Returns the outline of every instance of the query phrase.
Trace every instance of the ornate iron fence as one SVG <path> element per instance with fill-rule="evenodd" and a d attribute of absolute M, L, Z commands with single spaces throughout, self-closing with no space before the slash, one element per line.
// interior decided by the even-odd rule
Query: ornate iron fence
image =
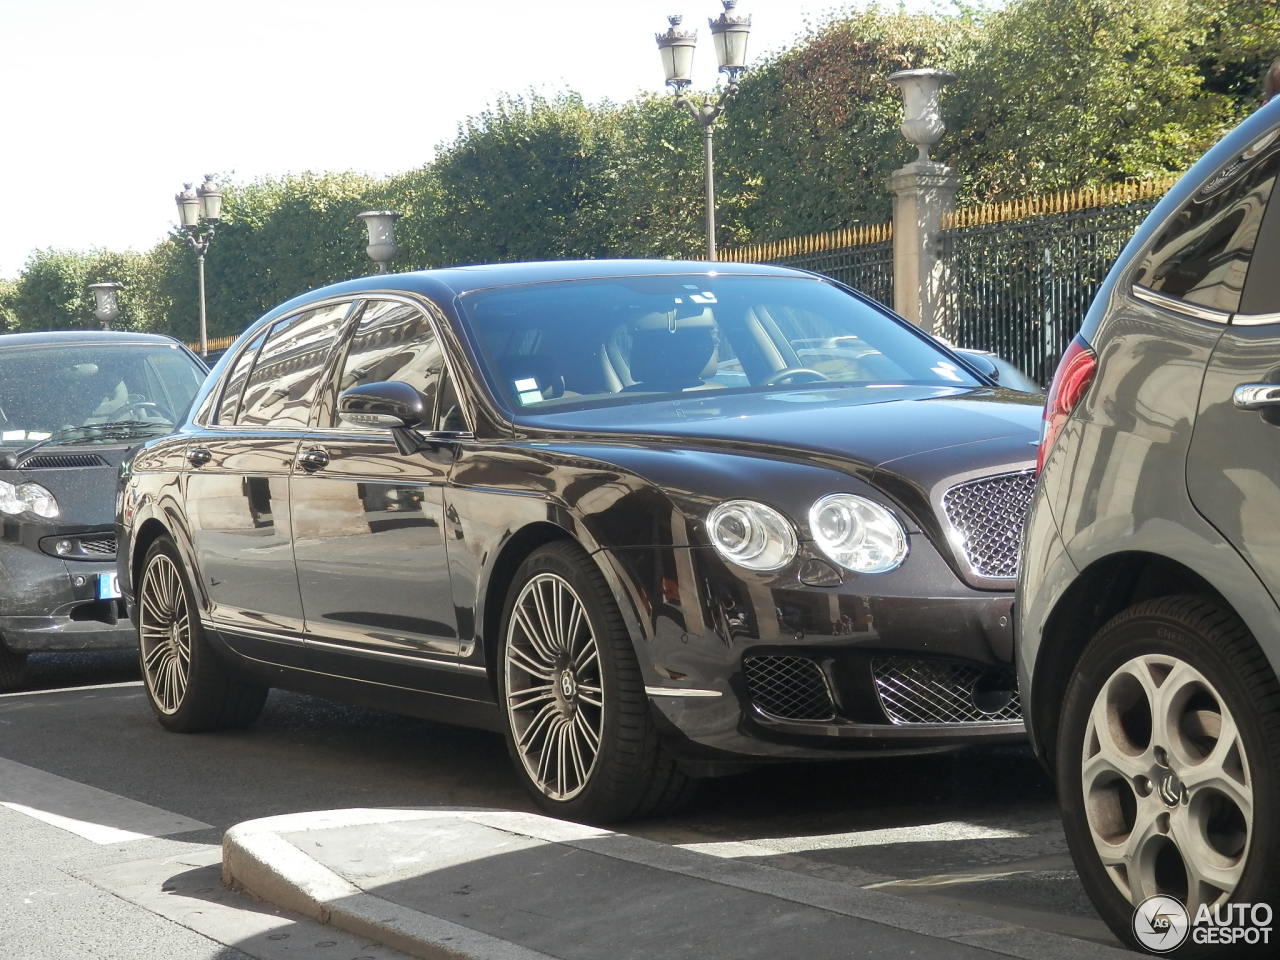
<path fill-rule="evenodd" d="M 1046 384 L 1063 351 L 1077 331 L 1097 291 L 1121 249 L 1172 181 L 1164 180 L 1116 185 L 1102 190 L 1072 192 L 1013 203 L 961 209 L 950 217 L 941 236 L 941 265 L 942 323 L 938 333 L 960 346 L 989 350 L 1007 359 L 1041 382 Z"/>
<path fill-rule="evenodd" d="M 815 271 L 834 278 L 886 304 L 893 304 L 893 259 L 891 224 L 855 227 L 802 237 L 722 251 L 720 259 L 736 262 L 771 263 Z"/>

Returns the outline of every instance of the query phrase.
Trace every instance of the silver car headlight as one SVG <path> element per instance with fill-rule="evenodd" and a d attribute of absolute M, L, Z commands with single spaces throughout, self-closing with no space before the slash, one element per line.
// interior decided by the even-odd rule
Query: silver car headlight
<path fill-rule="evenodd" d="M 908 554 L 908 544 L 905 530 L 891 511 L 872 500 L 852 494 L 837 493 L 822 498 L 813 504 L 809 512 L 809 524 L 815 543 L 827 557 L 846 569 L 861 573 L 883 573 L 898 567 Z"/>
<path fill-rule="evenodd" d="M 0 480 L 0 514 L 16 515 L 29 512 L 46 519 L 57 517 L 60 512 L 56 499 L 52 493 L 39 484 L 30 482 L 16 485 Z"/>
<path fill-rule="evenodd" d="M 747 500 L 734 500 L 721 503 L 710 512 L 706 522 L 710 541 L 719 554 L 728 561 L 753 570 L 776 570 L 788 564 L 795 556 L 797 549 L 797 538 L 792 524 L 778 511 L 764 504 Z"/>

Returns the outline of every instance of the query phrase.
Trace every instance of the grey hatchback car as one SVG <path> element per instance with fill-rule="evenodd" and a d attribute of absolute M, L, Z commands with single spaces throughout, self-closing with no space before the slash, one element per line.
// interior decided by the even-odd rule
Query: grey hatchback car
<path fill-rule="evenodd" d="M 1018 669 L 1033 744 L 1055 775 L 1066 836 L 1081 879 L 1099 911 L 1118 936 L 1132 944 L 1151 940 L 1142 906 L 1156 896 L 1177 898 L 1193 921 L 1202 906 L 1277 904 L 1280 882 L 1280 358 L 1280 100 L 1257 111 L 1209 152 L 1160 202 L 1123 252 L 1055 373 L 1047 398 L 1037 484 L 1026 532 L 1016 607 Z M 1208 949 L 1196 929 L 1179 956 Z"/>

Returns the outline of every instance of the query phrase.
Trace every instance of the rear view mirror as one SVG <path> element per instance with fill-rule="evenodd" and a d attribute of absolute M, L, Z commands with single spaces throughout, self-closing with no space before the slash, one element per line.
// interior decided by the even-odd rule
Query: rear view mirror
<path fill-rule="evenodd" d="M 426 398 L 415 388 L 406 383 L 398 381 L 382 381 L 352 387 L 342 392 L 338 400 L 338 412 L 341 419 L 351 424 L 368 427 L 413 428 L 422 424 L 428 415 Z"/>

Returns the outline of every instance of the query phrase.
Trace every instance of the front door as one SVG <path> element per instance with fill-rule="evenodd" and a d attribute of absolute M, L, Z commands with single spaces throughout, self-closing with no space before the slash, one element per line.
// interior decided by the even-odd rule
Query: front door
<path fill-rule="evenodd" d="M 387 429 L 367 429 L 340 422 L 331 399 L 320 406 L 323 422 L 303 439 L 292 478 L 291 507 L 296 564 L 313 668 L 393 685 L 435 690 L 449 687 L 437 670 L 455 670 L 459 643 L 444 541 L 444 492 L 453 456 L 447 445 L 435 452 L 400 455 Z M 353 334 L 333 393 L 364 383 L 391 380 L 408 382 L 428 398 L 431 410 L 444 370 L 444 359 L 429 320 L 418 306 L 397 300 L 368 302 Z"/>

